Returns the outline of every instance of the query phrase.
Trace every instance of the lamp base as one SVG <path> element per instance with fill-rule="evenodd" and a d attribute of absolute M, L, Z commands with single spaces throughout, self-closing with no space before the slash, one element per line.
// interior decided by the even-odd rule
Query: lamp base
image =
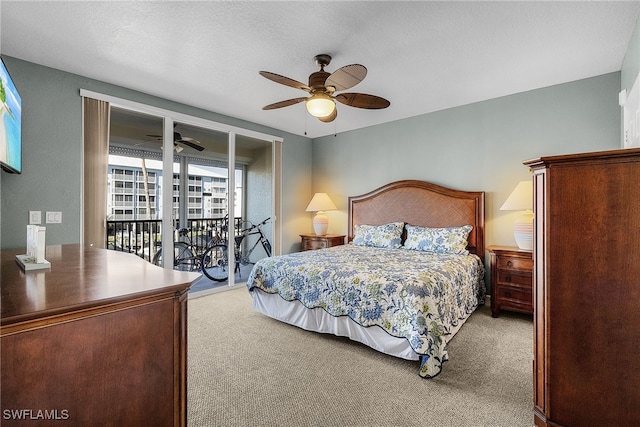
<path fill-rule="evenodd" d="M 313 222 L 314 230 L 315 234 L 319 236 L 323 236 L 327 234 L 328 226 L 328 217 L 322 211 L 318 211 L 314 217 Z"/>
<path fill-rule="evenodd" d="M 519 248 L 523 250 L 532 251 L 533 247 L 533 224 L 534 216 L 533 211 L 527 210 L 515 221 L 513 227 L 515 240 Z"/>

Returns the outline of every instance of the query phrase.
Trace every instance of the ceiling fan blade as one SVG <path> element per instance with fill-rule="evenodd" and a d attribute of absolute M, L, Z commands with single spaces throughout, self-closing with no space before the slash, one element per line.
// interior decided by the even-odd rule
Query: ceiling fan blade
<path fill-rule="evenodd" d="M 273 73 L 265 71 L 260 71 L 259 74 L 268 79 L 280 84 L 304 90 L 308 92 L 310 91 L 310 88 L 306 85 L 298 81 Z"/>
<path fill-rule="evenodd" d="M 205 148 L 200 145 L 200 142 L 192 138 L 185 137 L 177 140 L 175 142 L 192 148 L 198 151 L 203 151 L 204 149 Z"/>
<path fill-rule="evenodd" d="M 357 64 L 352 64 L 340 68 L 330 75 L 325 82 L 325 86 L 329 87 L 330 86 L 335 88 L 335 91 L 340 91 L 348 89 L 358 84 L 366 77 L 367 69 L 363 65 Z"/>
<path fill-rule="evenodd" d="M 147 134 L 146 136 L 148 137 L 155 138 L 159 140 L 161 140 L 163 139 L 163 135 L 155 135 Z M 180 133 L 174 131 L 174 141 L 178 140 L 182 138 Z M 175 125 L 174 126 L 175 128 Z"/>
<path fill-rule="evenodd" d="M 308 98 L 304 97 L 300 97 L 302 98 L 296 98 L 282 101 L 271 104 L 268 105 L 262 108 L 264 110 L 268 110 L 280 108 L 296 104 L 304 101 Z"/>
<path fill-rule="evenodd" d="M 344 104 L 347 105 L 358 108 L 371 109 L 382 109 L 386 108 L 390 105 L 389 101 L 383 98 L 373 95 L 358 93 L 344 93 L 335 96 L 335 99 Z"/>
<path fill-rule="evenodd" d="M 326 123 L 332 122 L 337 116 L 337 108 L 334 108 L 333 113 L 327 116 L 323 117 L 318 117 L 319 120 Z"/>
<path fill-rule="evenodd" d="M 156 141 L 144 140 L 146 141 L 141 141 L 134 144 L 132 145 L 135 147 L 143 146 L 145 145 L 152 144 L 156 144 Z"/>
<path fill-rule="evenodd" d="M 187 141 L 190 142 L 201 145 L 201 142 L 193 138 L 189 137 L 181 137 L 177 140 L 183 141 Z"/>

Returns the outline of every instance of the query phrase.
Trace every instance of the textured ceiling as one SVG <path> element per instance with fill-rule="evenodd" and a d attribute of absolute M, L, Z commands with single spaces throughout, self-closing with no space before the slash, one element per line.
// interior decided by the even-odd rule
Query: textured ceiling
<path fill-rule="evenodd" d="M 318 137 L 583 78 L 619 71 L 640 11 L 640 1 L 624 2 L 532 2 L 335 1 L 331 2 L 207 1 L 192 2 L 158 1 L 0 1 L 0 50 L 3 54 L 297 134 Z M 257 74 L 263 69 L 306 83 L 309 74 L 317 70 L 313 57 L 326 52 L 334 58 L 326 71 L 357 62 L 369 68 L 367 77 L 351 90 L 381 96 L 392 102 L 386 110 L 362 110 L 338 104 L 338 118 L 332 123 L 324 124 L 306 114 L 303 103 L 276 110 L 262 111 L 265 104 L 307 95 L 303 91 L 271 82 Z"/>

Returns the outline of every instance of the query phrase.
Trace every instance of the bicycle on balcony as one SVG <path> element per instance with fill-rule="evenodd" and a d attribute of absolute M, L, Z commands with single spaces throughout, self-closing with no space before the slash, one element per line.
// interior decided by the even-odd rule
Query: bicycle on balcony
<path fill-rule="evenodd" d="M 213 230 L 200 229 L 195 231 L 195 236 L 190 228 L 185 227 L 177 230 L 178 237 L 174 242 L 173 270 L 196 272 L 202 270 L 204 264 L 203 257 L 208 250 L 217 245 L 226 242 L 217 230 L 212 237 Z M 152 263 L 159 266 L 163 266 L 163 253 L 161 247 L 155 254 L 152 260 Z"/>
<path fill-rule="evenodd" d="M 234 245 L 235 265 L 234 272 L 239 272 L 241 265 L 255 264 L 251 260 L 251 256 L 256 247 L 260 244 L 269 258 L 272 253 L 272 246 L 262 229 L 270 220 L 269 217 L 258 224 L 254 225 L 247 221 L 249 226 L 241 230 L 239 235 L 234 237 Z M 202 258 L 202 270 L 206 277 L 217 282 L 223 282 L 228 280 L 229 272 L 229 255 L 227 242 L 221 242 L 207 249 Z M 250 236 L 257 236 L 258 238 L 249 249 L 243 249 L 243 241 Z"/>

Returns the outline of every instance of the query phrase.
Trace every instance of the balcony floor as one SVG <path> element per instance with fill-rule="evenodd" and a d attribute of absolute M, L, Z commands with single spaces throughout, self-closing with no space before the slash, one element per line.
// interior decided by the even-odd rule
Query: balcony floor
<path fill-rule="evenodd" d="M 202 274 L 201 277 L 194 282 L 189 291 L 190 297 L 202 296 L 216 291 L 229 289 L 228 281 L 222 282 L 216 282 L 209 279 Z M 234 288 L 238 286 L 244 286 L 249 275 L 254 265 L 248 264 L 250 265 L 241 265 L 240 272 L 235 274 L 235 284 Z"/>

